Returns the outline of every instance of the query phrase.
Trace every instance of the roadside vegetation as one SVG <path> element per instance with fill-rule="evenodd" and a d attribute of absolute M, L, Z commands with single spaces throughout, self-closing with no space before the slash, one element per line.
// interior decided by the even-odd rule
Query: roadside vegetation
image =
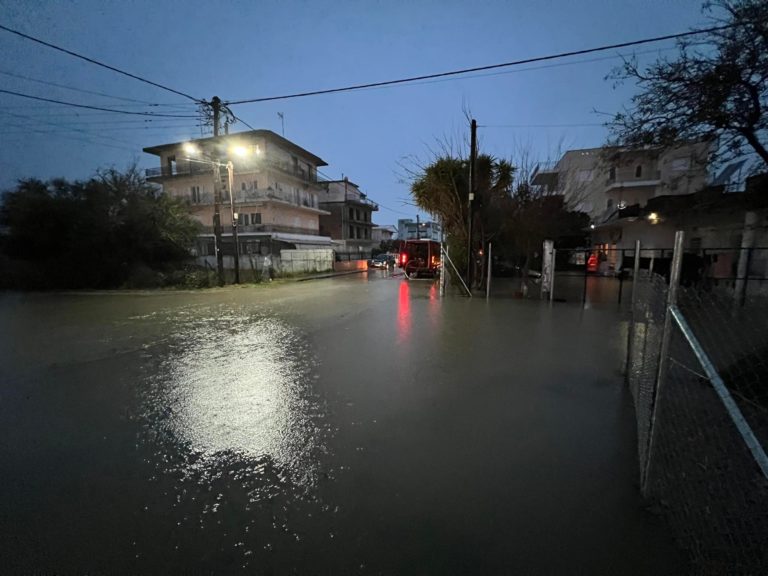
<path fill-rule="evenodd" d="M 192 265 L 191 249 L 199 226 L 188 214 L 183 202 L 165 195 L 146 181 L 135 166 L 123 172 L 113 169 L 105 170 L 86 181 L 53 180 L 46 182 L 34 179 L 23 180 L 0 197 L 0 288 L 29 290 L 72 289 L 146 288 L 167 286 L 200 287 L 209 285 L 209 273 Z"/>
<path fill-rule="evenodd" d="M 530 176 L 535 167 L 529 160 L 531 156 L 522 150 L 516 159 L 502 159 L 483 154 L 478 155 L 476 163 L 477 194 L 473 203 L 472 228 L 472 251 L 476 256 L 473 260 L 473 277 L 479 285 L 485 277 L 486 258 L 482 258 L 482 252 L 492 242 L 494 261 L 519 270 L 522 278 L 527 278 L 528 270 L 540 266 L 542 244 L 545 239 L 560 240 L 559 244 L 579 246 L 584 240 L 589 223 L 588 215 L 570 209 L 561 195 L 549 194 L 543 188 L 530 185 Z M 412 196 L 416 205 L 442 222 L 451 258 L 461 274 L 466 274 L 468 242 L 469 153 L 457 153 L 447 146 L 428 162 L 416 165 L 408 170 Z"/>

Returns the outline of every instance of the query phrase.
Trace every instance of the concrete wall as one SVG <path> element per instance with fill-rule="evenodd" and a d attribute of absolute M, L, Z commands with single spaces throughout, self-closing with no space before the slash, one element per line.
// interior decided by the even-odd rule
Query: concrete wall
<path fill-rule="evenodd" d="M 280 273 L 287 274 L 300 274 L 318 272 L 324 272 L 333 270 L 334 260 L 334 254 L 332 249 L 319 249 L 303 250 L 297 249 L 295 250 L 281 250 L 279 268 L 276 267 Z"/>
<path fill-rule="evenodd" d="M 338 272 L 339 271 L 368 270 L 367 260 L 354 260 L 350 261 L 334 262 L 333 265 L 333 270 Z"/>

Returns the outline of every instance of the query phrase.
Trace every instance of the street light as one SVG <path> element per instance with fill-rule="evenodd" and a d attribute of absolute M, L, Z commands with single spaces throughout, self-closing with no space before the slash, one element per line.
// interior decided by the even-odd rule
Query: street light
<path fill-rule="evenodd" d="M 223 256 L 221 249 L 221 243 L 220 196 L 219 192 L 220 180 L 220 168 L 226 166 L 232 227 L 235 281 L 236 285 L 240 283 L 239 249 L 239 241 L 237 224 L 239 215 L 235 212 L 234 189 L 234 166 L 231 160 L 224 164 L 210 156 L 205 155 L 195 143 L 187 142 L 182 145 L 184 152 L 191 156 L 205 157 L 204 161 L 193 158 L 188 158 L 190 161 L 203 162 L 212 166 L 214 170 L 214 229 L 219 285 L 224 285 Z M 235 145 L 229 149 L 234 155 L 244 158 L 250 155 L 251 151 L 247 147 L 240 145 Z M 260 155 L 260 149 L 255 147 L 255 155 Z"/>
<path fill-rule="evenodd" d="M 228 184 L 230 203 L 232 230 L 234 246 L 234 257 L 235 283 L 240 284 L 239 247 L 238 230 L 237 226 L 238 220 L 238 215 L 235 211 L 234 204 L 234 194 L 233 179 L 234 167 L 232 161 L 228 161 L 226 165 L 228 176 Z"/>

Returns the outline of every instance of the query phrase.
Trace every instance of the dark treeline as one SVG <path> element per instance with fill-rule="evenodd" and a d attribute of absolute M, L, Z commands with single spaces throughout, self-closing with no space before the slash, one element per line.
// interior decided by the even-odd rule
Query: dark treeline
<path fill-rule="evenodd" d="M 149 287 L 183 282 L 198 224 L 190 218 L 182 202 L 164 195 L 145 180 L 134 166 L 123 172 L 112 169 L 103 171 L 87 181 L 52 180 L 48 182 L 32 179 L 20 181 L 15 189 L 7 191 L 0 199 L 0 289 L 31 289 Z"/>

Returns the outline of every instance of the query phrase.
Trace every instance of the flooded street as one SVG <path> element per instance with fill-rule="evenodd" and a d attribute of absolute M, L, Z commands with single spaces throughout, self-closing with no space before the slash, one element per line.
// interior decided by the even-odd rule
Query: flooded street
<path fill-rule="evenodd" d="M 624 333 L 614 310 L 507 300 L 439 299 L 434 283 L 405 281 L 374 272 L 320 281 L 190 292 L 0 295 L 0 475 L 4 492 L 0 516 L 0 552 L 4 573 L 113 574 L 230 573 L 269 574 L 543 574 L 566 573 L 677 574 L 686 571 L 664 525 L 640 506 L 632 407 L 620 373 Z"/>

